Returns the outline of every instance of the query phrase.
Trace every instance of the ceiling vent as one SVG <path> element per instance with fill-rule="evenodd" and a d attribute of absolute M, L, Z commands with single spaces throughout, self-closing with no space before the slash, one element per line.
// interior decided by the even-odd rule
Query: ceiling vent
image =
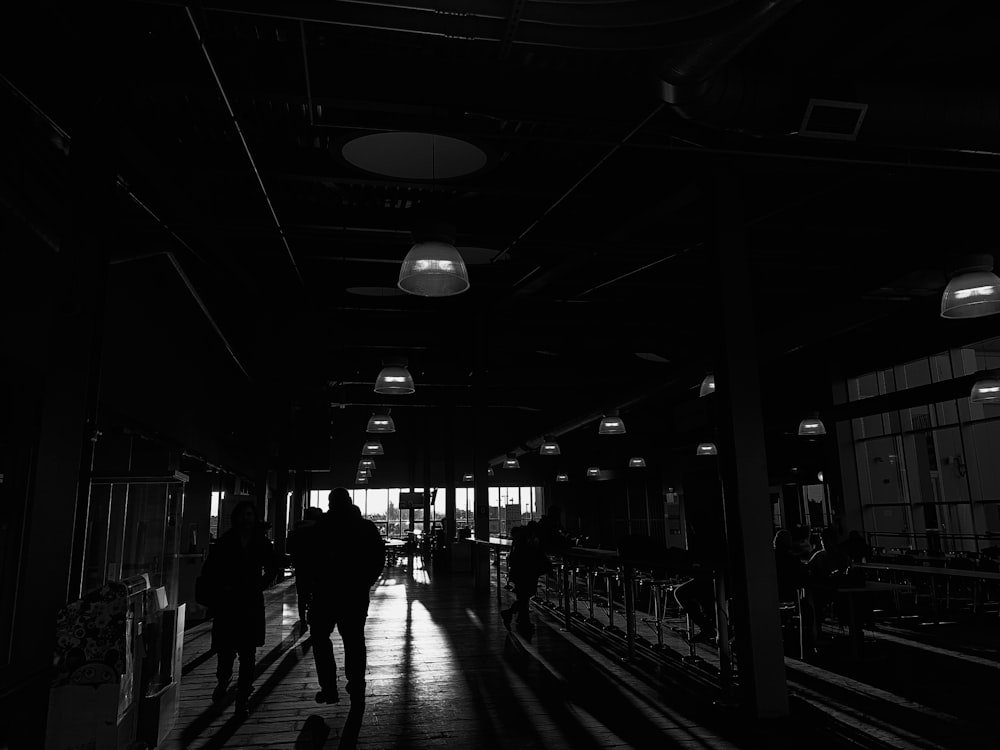
<path fill-rule="evenodd" d="M 810 99 L 798 135 L 806 137 L 836 140 L 856 140 L 867 110 L 868 105 L 860 103 L 820 99 Z"/>

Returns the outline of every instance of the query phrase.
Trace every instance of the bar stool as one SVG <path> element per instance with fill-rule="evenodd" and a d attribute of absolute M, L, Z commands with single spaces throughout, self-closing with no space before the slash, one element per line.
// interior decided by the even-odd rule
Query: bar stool
<path fill-rule="evenodd" d="M 620 632 L 621 630 L 614 622 L 614 584 L 619 581 L 621 574 L 617 568 L 611 568 L 602 566 L 599 572 L 604 577 L 607 594 L 607 608 L 604 610 L 608 617 L 608 624 L 603 627 L 603 630 L 610 632 Z"/>
<path fill-rule="evenodd" d="M 663 636 L 663 625 L 669 607 L 668 603 L 673 594 L 676 584 L 672 579 L 657 579 L 650 576 L 647 580 L 650 587 L 649 596 L 651 607 L 647 606 L 647 610 L 652 609 L 653 618 L 642 618 L 642 622 L 654 628 L 657 636 L 657 642 L 653 648 L 664 649 Z M 675 606 L 672 608 L 676 611 L 679 607 Z"/>

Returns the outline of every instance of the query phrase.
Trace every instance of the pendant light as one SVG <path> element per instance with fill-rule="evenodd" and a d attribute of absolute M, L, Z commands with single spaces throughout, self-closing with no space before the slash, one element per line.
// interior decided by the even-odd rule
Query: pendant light
<path fill-rule="evenodd" d="M 696 456 L 712 456 L 717 455 L 717 449 L 714 443 L 710 442 L 706 442 L 698 444 L 696 451 Z"/>
<path fill-rule="evenodd" d="M 379 394 L 390 395 L 408 395 L 414 393 L 415 389 L 413 379 L 406 367 L 406 360 L 386 361 L 375 382 L 374 391 Z"/>
<path fill-rule="evenodd" d="M 826 435 L 826 430 L 825 426 L 818 416 L 813 415 L 800 421 L 798 428 L 798 436 L 811 436 Z"/>
<path fill-rule="evenodd" d="M 355 480 L 355 484 L 360 485 L 364 485 L 368 484 L 368 478 L 364 476 L 358 476 Z"/>
<path fill-rule="evenodd" d="M 427 297 L 444 297 L 456 295 L 467 291 L 470 287 L 466 266 L 459 252 L 453 245 L 444 242 L 430 241 L 415 244 L 407 254 L 400 268 L 398 286 L 401 290 L 410 294 Z"/>
<path fill-rule="evenodd" d="M 602 419 L 599 428 L 599 434 L 604 435 L 626 434 L 626 430 L 624 422 L 620 417 L 617 409 L 608 412 Z"/>
<path fill-rule="evenodd" d="M 384 450 L 381 442 L 377 440 L 367 441 L 363 444 L 362 455 L 384 455 Z"/>
<path fill-rule="evenodd" d="M 370 477 L 372 474 L 370 469 L 359 467 L 357 472 L 357 476 L 362 477 Z"/>
<path fill-rule="evenodd" d="M 370 418 L 367 425 L 367 432 L 376 434 L 381 433 L 395 433 L 395 428 L 394 423 L 389 413 L 388 408 L 383 413 L 375 412 Z"/>
<path fill-rule="evenodd" d="M 364 468 L 371 470 L 375 470 L 375 460 L 368 458 L 363 458 L 359 463 L 359 467 Z"/>
<path fill-rule="evenodd" d="M 817 476 L 817 480 L 821 483 L 825 482 L 824 481 L 824 475 L 823 471 L 818 471 Z"/>
<path fill-rule="evenodd" d="M 555 440 L 548 436 L 547 435 L 539 449 L 539 455 L 551 456 L 561 454 L 560 446 Z"/>
<path fill-rule="evenodd" d="M 971 403 L 987 403 L 1000 404 L 1000 378 L 994 377 L 987 377 L 976 381 L 972 388 L 969 399 Z"/>
<path fill-rule="evenodd" d="M 487 476 L 491 477 L 495 476 L 494 467 L 490 466 L 487 471 Z"/>
<path fill-rule="evenodd" d="M 600 473 L 600 469 L 597 467 L 591 467 L 586 470 L 586 477 L 593 478 L 598 477 Z"/>
<path fill-rule="evenodd" d="M 709 373 L 704 377 L 699 390 L 699 397 L 704 397 L 713 394 L 715 391 L 715 385 L 714 374 Z"/>
<path fill-rule="evenodd" d="M 965 319 L 982 317 L 1000 313 L 1000 279 L 993 272 L 993 257 L 989 255 L 977 255 L 964 258 L 954 270 L 941 298 L 941 317 L 952 319 Z"/>
<path fill-rule="evenodd" d="M 470 473 L 467 473 L 463 475 L 463 482 L 469 483 L 474 481 L 474 475 Z"/>
<path fill-rule="evenodd" d="M 519 461 L 516 456 L 512 453 L 508 453 L 507 457 L 503 463 L 503 469 L 519 469 L 520 467 Z"/>
<path fill-rule="evenodd" d="M 644 458 L 640 457 L 633 457 L 629 459 L 628 468 L 646 468 L 646 463 Z"/>
<path fill-rule="evenodd" d="M 556 475 L 555 482 L 569 482 L 569 476 L 564 473 L 560 473 Z"/>

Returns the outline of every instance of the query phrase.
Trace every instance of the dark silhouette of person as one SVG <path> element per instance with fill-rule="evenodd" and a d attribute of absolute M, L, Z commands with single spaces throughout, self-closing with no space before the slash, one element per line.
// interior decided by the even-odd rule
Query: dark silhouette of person
<path fill-rule="evenodd" d="M 366 647 L 364 630 L 369 606 L 370 588 L 379 578 L 385 566 L 385 546 L 376 526 L 356 511 L 348 491 L 341 486 L 331 491 L 329 497 L 329 512 L 318 521 L 310 540 L 309 554 L 315 575 L 309 614 L 314 657 L 321 690 L 314 696 L 317 703 L 339 703 L 337 667 L 330 638 L 336 626 L 344 644 L 346 689 L 353 703 L 360 704 L 365 702 Z"/>
<path fill-rule="evenodd" d="M 778 529 L 773 539 L 779 601 L 784 602 L 797 602 L 799 589 L 803 588 L 807 582 L 807 569 L 805 563 L 797 553 L 795 547 L 795 541 L 791 533 L 785 529 Z"/>
<path fill-rule="evenodd" d="M 316 524 L 323 516 L 323 510 L 317 507 L 310 507 L 305 509 L 303 519 L 296 523 L 286 542 L 286 549 L 292 560 L 295 570 L 295 584 L 299 617 L 302 633 L 308 629 L 308 610 L 312 595 L 312 590 L 314 583 L 315 573 L 311 568 L 309 555 L 305 553 L 309 546 L 309 536 L 315 533 Z"/>
<path fill-rule="evenodd" d="M 862 564 L 866 562 L 872 555 L 872 550 L 859 531 L 855 530 L 850 530 L 842 547 L 844 551 L 850 558 L 853 563 Z"/>
<path fill-rule="evenodd" d="M 279 569 L 272 543 L 263 533 L 255 503 L 241 500 L 233 509 L 231 515 L 232 526 L 212 548 L 202 573 L 212 584 L 215 600 L 211 647 L 217 652 L 217 684 L 212 696 L 214 702 L 219 703 L 225 698 L 232 675 L 235 659 L 239 656 L 239 669 L 236 698 L 236 714 L 245 718 L 254 676 L 256 647 L 264 645 L 266 628 L 263 591 L 274 579 Z"/>
<path fill-rule="evenodd" d="M 529 638 L 535 630 L 530 620 L 530 598 L 537 592 L 538 578 L 550 569 L 549 559 L 543 551 L 538 534 L 538 523 L 532 520 L 526 527 L 518 526 L 511 529 L 512 546 L 508 555 L 508 578 L 514 586 L 515 600 L 512 606 L 500 612 L 505 627 L 510 630 L 512 619 L 516 614 L 518 631 Z"/>
<path fill-rule="evenodd" d="M 546 512 L 537 522 L 537 535 L 542 551 L 546 554 L 559 554 L 575 544 L 564 528 L 561 521 L 562 508 L 557 505 L 551 505 Z"/>

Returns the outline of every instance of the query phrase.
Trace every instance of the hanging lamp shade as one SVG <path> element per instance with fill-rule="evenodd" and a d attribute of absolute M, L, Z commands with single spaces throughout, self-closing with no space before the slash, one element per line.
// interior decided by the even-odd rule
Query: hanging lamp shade
<path fill-rule="evenodd" d="M 413 379 L 406 366 L 388 365 L 381 370 L 375 382 L 374 391 L 379 394 L 394 395 L 408 395 L 414 393 L 415 389 Z"/>
<path fill-rule="evenodd" d="M 620 417 L 617 410 L 612 410 L 602 418 L 599 428 L 599 434 L 606 435 L 625 434 L 626 430 L 624 422 Z"/>
<path fill-rule="evenodd" d="M 825 435 L 826 431 L 825 426 L 821 420 L 817 417 L 809 417 L 800 421 L 798 428 L 798 436 L 808 436 Z"/>
<path fill-rule="evenodd" d="M 1000 404 L 1000 378 L 993 377 L 977 380 L 973 386 L 969 397 L 970 403 L 991 403 Z"/>
<path fill-rule="evenodd" d="M 568 474 L 562 473 L 556 474 L 555 481 L 558 482 L 568 482 L 569 478 Z"/>
<path fill-rule="evenodd" d="M 456 295 L 466 291 L 470 286 L 466 266 L 458 250 L 451 244 L 434 240 L 415 243 L 407 254 L 400 268 L 398 286 L 402 291 L 419 296 L 432 297 L 444 297 Z"/>
<path fill-rule="evenodd" d="M 364 468 L 371 470 L 375 470 L 375 460 L 368 458 L 363 458 L 359 463 L 359 467 Z"/>
<path fill-rule="evenodd" d="M 362 455 L 384 455 L 384 450 L 381 442 L 377 440 L 367 441 L 363 444 Z"/>
<path fill-rule="evenodd" d="M 1000 279 L 993 272 L 993 258 L 989 255 L 978 255 L 969 257 L 963 261 L 947 284 L 941 299 L 941 316 L 950 319 L 962 319 L 982 317 L 1000 313 Z"/>
<path fill-rule="evenodd" d="M 561 454 L 560 446 L 556 441 L 549 437 L 546 437 L 539 449 L 539 454 L 547 456 L 557 455 Z"/>
<path fill-rule="evenodd" d="M 714 443 L 710 442 L 706 442 L 698 444 L 696 451 L 696 456 L 702 456 L 717 455 L 717 449 Z"/>
<path fill-rule="evenodd" d="M 824 475 L 823 471 L 819 471 L 817 474 L 817 480 L 821 483 L 825 482 L 824 481 Z"/>
<path fill-rule="evenodd" d="M 368 483 L 368 478 L 364 476 L 358 476 L 357 478 L 356 476 L 355 484 L 360 485 L 364 485 Z"/>
<path fill-rule="evenodd" d="M 387 412 L 383 414 L 373 414 L 368 421 L 367 428 L 367 433 L 395 433 L 395 428 L 394 423 L 390 415 Z"/>
<path fill-rule="evenodd" d="M 714 374 L 710 373 L 704 377 L 699 390 L 699 397 L 704 397 L 713 394 L 715 391 L 715 385 Z"/>
<path fill-rule="evenodd" d="M 367 468 L 359 468 L 356 475 L 359 477 L 371 477 L 371 470 Z"/>
<path fill-rule="evenodd" d="M 463 475 L 463 482 L 473 482 L 474 480 L 474 475 L 470 473 L 467 473 Z"/>
<path fill-rule="evenodd" d="M 646 467 L 646 463 L 643 457 L 633 457 L 629 459 L 628 468 L 642 468 Z"/>
<path fill-rule="evenodd" d="M 487 475 L 492 478 L 495 474 L 494 469 L 491 465 L 489 468 L 488 466 Z"/>
<path fill-rule="evenodd" d="M 600 469 L 597 467 L 589 467 L 586 471 L 586 477 L 597 477 L 600 473 Z"/>
<path fill-rule="evenodd" d="M 519 460 L 515 456 L 508 454 L 508 457 L 504 460 L 503 467 L 505 469 L 519 469 L 520 467 Z"/>

